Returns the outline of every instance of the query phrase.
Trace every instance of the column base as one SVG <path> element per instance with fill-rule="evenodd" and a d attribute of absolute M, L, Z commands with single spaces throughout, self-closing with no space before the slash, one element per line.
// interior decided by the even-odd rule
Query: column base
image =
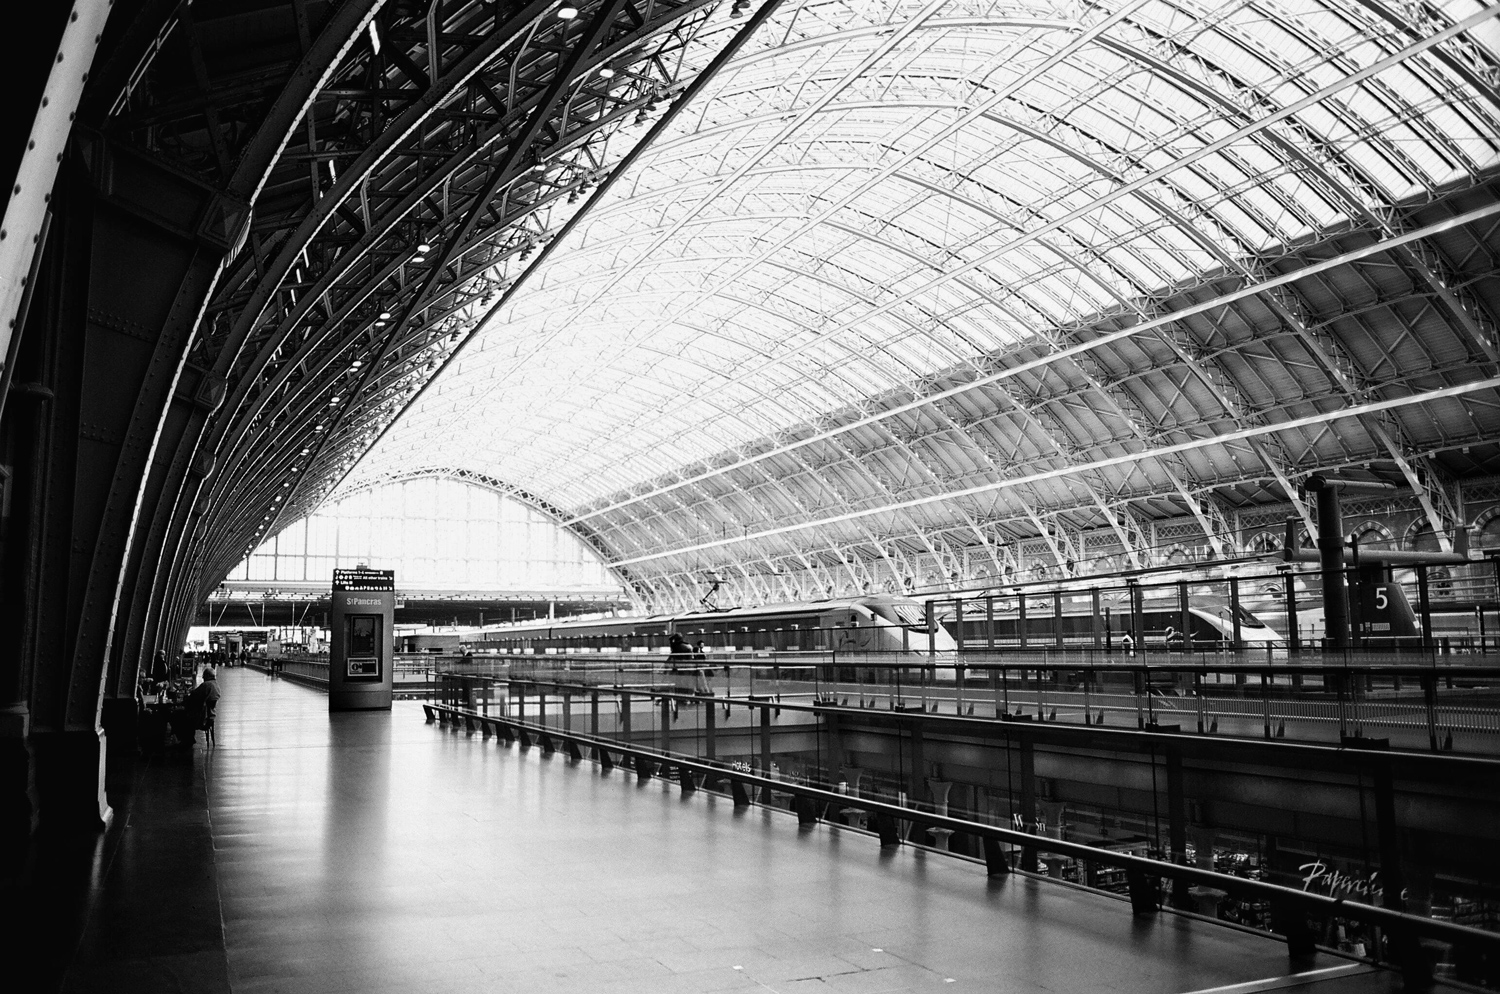
<path fill-rule="evenodd" d="M 32 733 L 31 738 L 41 827 L 52 829 L 105 831 L 110 825 L 114 816 L 105 793 L 107 737 L 102 728 L 88 731 Z"/>
<path fill-rule="evenodd" d="M 0 853 L 4 854 L 5 864 L 0 869 L 0 879 L 10 879 L 26 852 L 28 842 L 38 823 L 39 805 L 37 795 L 34 760 L 29 737 L 29 712 L 22 704 L 0 709 Z"/>
<path fill-rule="evenodd" d="M 114 746 L 106 750 L 106 784 L 111 791 L 127 791 L 135 776 L 135 761 L 139 753 L 140 734 L 139 727 L 139 710 L 135 698 L 106 698 L 102 702 L 101 722 L 105 733 Z"/>

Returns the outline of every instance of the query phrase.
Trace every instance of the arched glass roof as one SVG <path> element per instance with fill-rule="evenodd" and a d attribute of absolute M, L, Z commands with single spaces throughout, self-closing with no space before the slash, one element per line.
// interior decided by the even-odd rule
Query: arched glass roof
<path fill-rule="evenodd" d="M 507 598 L 522 594 L 535 597 L 585 596 L 603 599 L 620 593 L 595 551 L 587 547 L 542 510 L 483 484 L 446 477 L 416 476 L 352 492 L 321 507 L 317 513 L 291 523 L 260 545 L 226 578 L 231 585 L 327 592 L 334 570 L 364 566 L 395 571 L 399 591 Z"/>
<path fill-rule="evenodd" d="M 1500 164 L 1497 9 L 1474 1 L 1412 6 L 1385 2 L 836 2 L 789 0 L 434 382 L 345 481 L 346 488 L 422 466 L 456 467 L 500 477 L 572 515 L 622 562 L 672 585 L 705 569 L 803 570 L 817 589 L 860 582 L 848 559 L 899 559 L 902 546 L 942 559 L 958 546 L 937 532 L 967 531 L 993 561 L 1006 538 L 1105 528 L 1128 550 L 1140 520 L 1192 516 L 1212 535 L 1224 506 L 1285 499 L 1296 477 L 1373 453 L 1406 474 L 1428 441 L 1417 426 L 1462 416 L 1468 398 L 1485 391 L 1484 421 L 1449 425 L 1439 442 L 1494 434 L 1492 304 L 1481 285 L 1450 289 L 1444 274 L 1474 253 L 1435 241 L 1455 227 L 1485 252 L 1487 199 L 1447 203 L 1444 194 L 1480 188 Z M 1399 293 L 1359 267 L 1402 269 L 1417 293 L 1440 299 L 1441 326 L 1423 330 L 1390 303 Z M 686 50 L 684 77 L 707 64 L 739 22 L 720 16 Z M 1323 437 L 1346 409 L 1359 427 Z M 513 280 L 526 264 L 512 256 L 495 276 Z M 1358 328 L 1335 322 L 1359 308 Z"/>

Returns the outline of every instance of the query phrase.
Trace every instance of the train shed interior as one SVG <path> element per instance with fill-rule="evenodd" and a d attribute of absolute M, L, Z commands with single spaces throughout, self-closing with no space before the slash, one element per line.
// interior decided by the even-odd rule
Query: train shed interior
<path fill-rule="evenodd" d="M 73 0 L 47 6 L 14 54 L 0 262 L 0 864 L 16 989 L 41 991 L 660 990 L 1359 990 L 1500 989 L 1500 5 L 1475 0 Z"/>

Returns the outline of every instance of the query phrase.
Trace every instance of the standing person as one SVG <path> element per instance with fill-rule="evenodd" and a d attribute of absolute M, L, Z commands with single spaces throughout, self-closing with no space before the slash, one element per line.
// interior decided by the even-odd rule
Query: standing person
<path fill-rule="evenodd" d="M 691 663 L 693 656 L 692 649 L 681 634 L 674 632 L 669 639 L 668 661 L 670 673 L 674 675 L 672 682 L 674 689 L 680 693 L 689 692 L 690 684 L 686 677 L 691 675 L 693 670 Z M 686 675 L 683 671 L 682 663 L 688 663 Z"/>
<path fill-rule="evenodd" d="M 168 681 L 169 674 L 165 649 L 157 649 L 154 657 L 149 675 L 152 682 L 160 686 Z"/>
<path fill-rule="evenodd" d="M 712 674 L 712 669 L 704 665 L 706 658 L 704 642 L 700 639 L 693 647 L 693 659 L 699 664 L 695 671 L 695 693 L 705 696 L 712 696 L 712 691 L 707 678 Z"/>

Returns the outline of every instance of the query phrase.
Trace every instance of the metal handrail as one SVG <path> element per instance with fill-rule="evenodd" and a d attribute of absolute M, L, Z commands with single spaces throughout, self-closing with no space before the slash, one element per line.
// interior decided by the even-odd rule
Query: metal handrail
<path fill-rule="evenodd" d="M 1500 677 L 1500 662 L 1440 663 L 1432 655 L 1363 653 L 1304 653 L 1296 657 L 1278 656 L 1268 659 L 1265 650 L 1168 652 L 1151 650 L 1128 655 L 1122 651 L 1106 652 L 1083 648 L 1034 647 L 1023 650 L 979 650 L 933 655 L 916 652 L 760 649 L 710 650 L 703 659 L 686 659 L 658 651 L 631 653 L 572 651 L 534 654 L 515 652 L 473 655 L 467 660 L 474 664 L 520 663 L 529 667 L 564 661 L 571 669 L 604 670 L 621 668 L 642 669 L 664 664 L 733 665 L 849 666 L 880 669 L 963 668 L 967 670 L 1064 669 L 1115 672 L 1267 672 L 1277 675 L 1316 675 L 1331 672 L 1354 675 L 1436 676 L 1440 678 Z M 444 656 L 435 658 L 450 663 L 460 657 Z"/>
<path fill-rule="evenodd" d="M 691 692 L 638 685 L 618 686 L 574 683 L 531 676 L 491 677 L 524 692 L 529 688 L 541 691 L 598 693 L 651 700 L 670 700 L 680 705 L 706 702 L 752 710 L 767 709 L 825 717 L 831 712 L 871 718 L 911 720 L 917 718 L 959 730 L 1004 726 L 1019 730 L 1043 731 L 1054 734 L 1085 733 L 1097 737 L 1144 736 L 1182 740 L 1184 733 L 1147 724 L 1144 729 L 1122 726 L 1084 726 L 1067 722 L 1041 722 L 1023 721 L 1005 716 L 966 715 L 875 709 L 863 709 L 816 699 L 809 701 L 788 697 L 779 698 L 706 696 Z M 1394 748 L 1370 751 L 1370 756 L 1437 761 L 1471 766 L 1477 774 L 1492 775 L 1500 759 L 1491 756 L 1432 752 Z M 1346 750 L 1350 744 L 1281 738 L 1266 741 L 1257 736 L 1238 738 L 1218 735 L 1214 738 L 1285 749 Z M 435 674 L 439 676 L 473 677 L 469 673 Z"/>
<path fill-rule="evenodd" d="M 670 763 L 685 772 L 792 795 L 848 807 L 856 807 L 875 815 L 968 834 L 986 840 L 1121 868 L 1127 871 L 1222 890 L 1240 899 L 1262 900 L 1308 913 L 1345 918 L 1387 930 L 1397 936 L 1426 937 L 1456 944 L 1480 946 L 1500 956 L 1500 934 L 1391 909 L 1317 894 L 1280 885 L 1079 844 L 847 794 L 793 781 L 775 779 L 716 763 L 573 731 L 564 731 L 512 717 L 496 716 L 442 704 L 423 704 L 429 716 L 444 712 L 467 720 L 512 728 L 593 748 Z"/>

